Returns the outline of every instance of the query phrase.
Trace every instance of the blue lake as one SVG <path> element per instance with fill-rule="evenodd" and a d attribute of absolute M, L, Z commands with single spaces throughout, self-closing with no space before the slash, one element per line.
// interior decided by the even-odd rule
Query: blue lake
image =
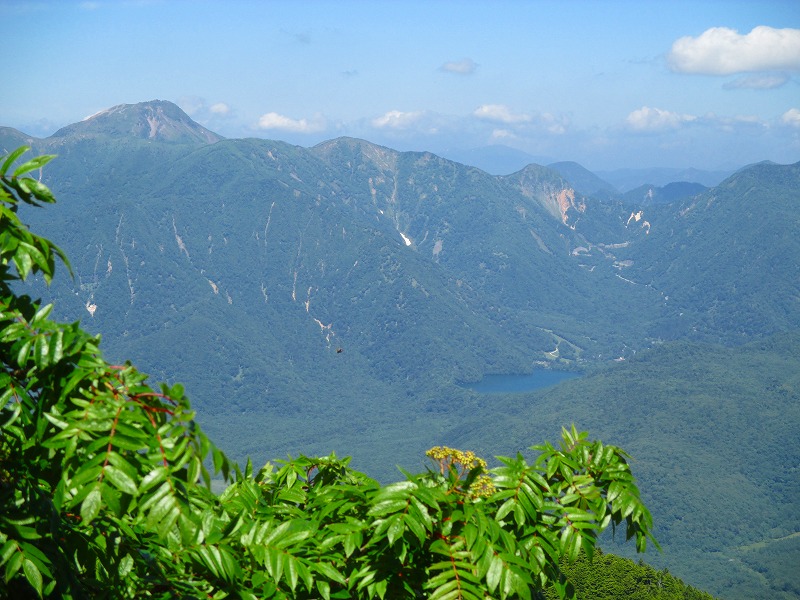
<path fill-rule="evenodd" d="M 552 386 L 567 380 L 581 377 L 582 373 L 562 371 L 540 370 L 531 374 L 501 375 L 487 375 L 480 381 L 475 383 L 461 384 L 461 386 L 475 391 L 479 393 L 517 393 L 531 391 Z"/>

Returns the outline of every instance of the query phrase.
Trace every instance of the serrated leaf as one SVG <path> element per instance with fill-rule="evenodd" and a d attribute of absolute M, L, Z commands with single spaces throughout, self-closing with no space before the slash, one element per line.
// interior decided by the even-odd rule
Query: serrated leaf
<path fill-rule="evenodd" d="M 125 493 L 132 495 L 137 495 L 138 489 L 134 480 L 122 470 L 110 464 L 105 467 L 104 472 L 106 477 L 116 488 Z"/>
<path fill-rule="evenodd" d="M 18 551 L 18 545 L 16 541 L 12 540 L 7 540 L 4 544 L 0 550 L 0 566 L 6 563 L 14 553 Z"/>
<path fill-rule="evenodd" d="M 84 524 L 89 524 L 98 514 L 102 505 L 102 500 L 99 486 L 95 486 L 87 495 L 82 502 L 80 511 L 82 520 Z"/>
<path fill-rule="evenodd" d="M 55 415 L 51 413 L 44 413 L 44 417 L 51 423 L 60 429 L 64 429 L 69 426 L 69 422 L 62 419 Z"/>
<path fill-rule="evenodd" d="M 395 515 L 392 519 L 387 531 L 387 537 L 389 541 L 390 546 L 393 545 L 396 540 L 402 537 L 404 531 L 404 527 L 403 520 L 401 515 Z"/>
<path fill-rule="evenodd" d="M 421 544 L 425 542 L 426 532 L 424 525 L 420 521 L 416 519 L 416 514 L 408 513 L 405 518 L 404 521 L 405 526 L 415 535 Z"/>
<path fill-rule="evenodd" d="M 495 518 L 497 521 L 501 521 L 506 516 L 515 508 L 516 500 L 512 497 L 507 500 L 501 506 L 496 513 Z"/>
<path fill-rule="evenodd" d="M 139 487 L 139 492 L 144 492 L 146 491 L 155 485 L 166 480 L 168 473 L 167 468 L 163 466 L 160 466 L 149 472 L 141 481 Z"/>
<path fill-rule="evenodd" d="M 39 308 L 31 321 L 32 324 L 37 325 L 42 321 L 47 319 L 51 313 L 54 307 L 52 303 L 46 305 Z"/>
<path fill-rule="evenodd" d="M 307 495 L 305 491 L 299 488 L 293 488 L 291 489 L 284 489 L 279 492 L 278 497 L 280 500 L 291 504 L 304 504 L 307 499 Z"/>
<path fill-rule="evenodd" d="M 125 458 L 117 452 L 111 451 L 113 452 L 108 453 L 107 459 L 111 465 L 119 469 L 134 481 L 138 478 L 138 473 L 136 468 Z M 113 439 L 116 444 L 117 438 L 119 434 L 116 434 Z M 137 455 L 128 455 L 133 458 Z"/>
<path fill-rule="evenodd" d="M 231 555 L 226 548 L 222 547 L 218 549 L 220 562 L 222 568 L 223 576 L 227 581 L 232 582 L 238 580 L 241 576 L 241 569 L 238 562 Z"/>
<path fill-rule="evenodd" d="M 518 504 L 514 504 L 513 510 L 515 521 L 518 527 L 522 527 L 525 523 L 525 512 L 521 504 L 517 503 Z"/>
<path fill-rule="evenodd" d="M 23 154 L 31 148 L 27 146 L 21 146 L 6 156 L 3 162 L 0 166 L 0 176 L 5 176 L 8 170 L 13 163 Z"/>
<path fill-rule="evenodd" d="M 135 438 L 122 433 L 118 429 L 113 438 L 113 445 L 117 448 L 124 450 L 138 451 L 147 447 L 142 438 Z"/>
<path fill-rule="evenodd" d="M 331 595 L 330 594 L 330 587 L 329 583 L 323 580 L 316 580 L 316 588 L 323 600 L 330 600 Z"/>
<path fill-rule="evenodd" d="M 390 499 L 382 501 L 375 505 L 368 511 L 368 515 L 373 516 L 382 516 L 400 511 L 405 509 L 408 503 L 407 499 L 403 498 L 397 499 Z"/>
<path fill-rule="evenodd" d="M 21 241 L 18 252 L 24 249 L 39 269 L 45 272 L 49 272 L 50 268 L 50 265 L 43 251 L 36 247 L 36 245 L 31 244 Z M 47 243 L 40 239 L 39 242 L 44 248 L 44 252 L 47 252 Z"/>
<path fill-rule="evenodd" d="M 362 537 L 360 532 L 353 532 L 345 537 L 343 545 L 345 552 L 345 556 L 350 557 L 353 553 L 356 548 L 360 547 L 362 541 Z"/>
<path fill-rule="evenodd" d="M 265 559 L 265 567 L 274 580 L 276 585 L 279 584 L 283 574 L 283 566 L 284 554 L 280 549 L 274 548 L 266 548 Z"/>
<path fill-rule="evenodd" d="M 42 598 L 42 583 L 43 585 L 42 575 L 39 569 L 34 562 L 26 558 L 23 562 L 23 571 L 28 582 L 34 589 L 39 597 Z"/>
<path fill-rule="evenodd" d="M 218 559 L 218 549 L 214 546 L 204 545 L 199 547 L 197 551 L 203 562 L 215 577 L 221 577 L 221 565 Z"/>
<path fill-rule="evenodd" d="M 118 571 L 120 578 L 126 578 L 128 574 L 132 571 L 134 564 L 133 558 L 129 555 L 125 555 L 122 559 L 119 564 Z"/>
<path fill-rule="evenodd" d="M 383 579 L 374 583 L 372 587 L 373 591 L 371 593 L 375 595 L 382 600 L 385 596 L 388 585 L 388 579 Z"/>
<path fill-rule="evenodd" d="M 563 505 L 567 505 L 572 503 L 581 498 L 578 494 L 572 493 L 568 493 L 563 495 L 560 499 L 560 503 Z"/>
<path fill-rule="evenodd" d="M 49 188 L 44 184 L 37 180 L 29 179 L 27 183 L 32 194 L 39 200 L 46 203 L 55 203 L 55 199 Z"/>
<path fill-rule="evenodd" d="M 571 563 L 578 559 L 577 558 L 581 548 L 583 536 L 578 532 L 574 532 L 570 538 L 568 543 L 569 545 L 569 552 L 568 556 Z"/>
<path fill-rule="evenodd" d="M 489 591 L 493 593 L 499 584 L 503 568 L 503 562 L 497 555 L 493 556 L 488 570 L 486 574 L 486 580 Z"/>
<path fill-rule="evenodd" d="M 324 576 L 331 580 L 344 585 L 346 584 L 346 579 L 341 573 L 330 564 L 323 562 L 319 562 L 312 565 L 315 570 Z"/>
<path fill-rule="evenodd" d="M 29 339 L 23 343 L 18 352 L 17 358 L 17 362 L 20 366 L 24 367 L 27 362 L 28 357 L 33 340 Z"/>
<path fill-rule="evenodd" d="M 459 583 L 455 580 L 451 580 L 436 588 L 429 597 L 430 600 L 447 600 L 456 599 L 461 597 L 461 592 L 457 587 Z"/>
<path fill-rule="evenodd" d="M 56 156 L 52 155 L 41 155 L 26 162 L 17 167 L 13 172 L 12 177 L 17 178 L 24 174 L 40 168 L 52 160 Z"/>
<path fill-rule="evenodd" d="M 290 588 L 294 591 L 297 586 L 298 580 L 297 563 L 297 559 L 290 555 L 287 555 L 284 564 L 284 574 L 289 583 Z"/>
<path fill-rule="evenodd" d="M 25 280 L 30 272 L 33 262 L 29 254 L 21 249 L 13 254 L 13 261 L 22 280 Z"/>
<path fill-rule="evenodd" d="M 6 583 L 18 572 L 22 565 L 22 563 L 25 557 L 21 551 L 16 551 L 11 557 L 7 563 L 6 562 L 5 576 L 4 576 Z"/>
<path fill-rule="evenodd" d="M 51 362 L 56 363 L 62 359 L 63 355 L 63 333 L 61 330 L 57 330 L 50 336 L 50 346 L 49 351 Z"/>

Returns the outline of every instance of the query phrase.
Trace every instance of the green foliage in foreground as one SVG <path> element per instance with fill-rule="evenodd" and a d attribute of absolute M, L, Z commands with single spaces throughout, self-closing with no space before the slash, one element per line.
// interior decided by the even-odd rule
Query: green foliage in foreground
<path fill-rule="evenodd" d="M 75 324 L 61 324 L 48 319 L 51 308 L 14 293 L 10 284 L 38 273 L 50 282 L 61 250 L 27 230 L 15 213 L 20 202 L 36 205 L 55 201 L 45 186 L 25 174 L 41 168 L 51 157 L 37 158 L 7 173 L 22 151 L 16 151 L 0 165 L 0 399 L 0 596 L 29 597 L 385 598 L 527 598 L 550 585 L 562 597 L 573 592 L 560 565 L 584 553 L 591 557 L 600 531 L 624 523 L 627 537 L 635 539 L 637 550 L 644 551 L 652 525 L 622 450 L 588 439 L 585 433 L 564 430 L 561 446 L 537 445 L 538 457 L 531 465 L 521 456 L 500 459 L 503 465 L 488 472 L 473 455 L 438 447 L 431 455 L 440 467 L 386 486 L 348 468 L 346 459 L 302 457 L 254 471 L 249 463 L 242 473 L 201 433 L 181 385 L 148 387 L 145 376 L 130 365 L 110 365 L 101 358 L 97 340 Z M 210 491 L 206 461 L 233 483 L 218 497 Z"/>

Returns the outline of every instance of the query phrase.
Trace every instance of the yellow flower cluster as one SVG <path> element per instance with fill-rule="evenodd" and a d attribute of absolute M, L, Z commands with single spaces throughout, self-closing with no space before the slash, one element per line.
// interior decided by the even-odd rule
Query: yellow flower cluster
<path fill-rule="evenodd" d="M 470 495 L 474 498 L 482 497 L 485 498 L 493 495 L 496 490 L 495 486 L 491 477 L 485 473 L 477 477 L 470 487 Z"/>
<path fill-rule="evenodd" d="M 463 451 L 443 446 L 435 446 L 427 451 L 426 455 L 435 461 L 439 463 L 442 474 L 452 465 L 461 467 L 462 472 L 468 472 L 477 467 L 484 469 L 486 468 L 486 462 L 482 459 L 476 456 L 474 452 L 470 451 Z"/>
<path fill-rule="evenodd" d="M 440 471 L 443 475 L 452 468 L 456 469 L 460 478 L 477 468 L 484 472 L 487 465 L 486 461 L 476 455 L 471 451 L 464 451 L 444 446 L 435 446 L 427 451 L 425 455 L 439 464 Z M 488 497 L 494 493 L 495 487 L 490 476 L 483 472 L 471 485 L 469 490 L 471 497 Z"/>

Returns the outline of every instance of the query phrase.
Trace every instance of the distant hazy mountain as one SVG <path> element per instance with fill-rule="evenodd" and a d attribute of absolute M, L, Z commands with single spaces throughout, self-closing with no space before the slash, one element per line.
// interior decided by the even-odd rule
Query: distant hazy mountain
<path fill-rule="evenodd" d="M 476 167 L 494 175 L 507 175 L 518 171 L 530 164 L 546 164 L 553 161 L 550 157 L 532 155 L 504 145 L 491 145 L 477 148 L 443 150 L 438 153 L 447 159 L 467 165 Z"/>
<path fill-rule="evenodd" d="M 623 194 L 622 199 L 628 204 L 646 207 L 661 204 L 666 204 L 692 197 L 705 191 L 709 188 L 699 183 L 683 182 L 673 182 L 661 187 L 647 184 L 638 187 Z"/>
<path fill-rule="evenodd" d="M 599 177 L 576 162 L 565 161 L 549 164 L 548 167 L 556 171 L 572 184 L 576 191 L 586 195 L 602 197 L 613 197 L 619 194 L 618 190 L 611 184 Z"/>
<path fill-rule="evenodd" d="M 734 172 L 734 170 L 722 171 L 707 171 L 695 169 L 652 168 L 650 169 L 619 169 L 607 171 L 597 171 L 596 175 L 615 186 L 621 192 L 627 192 L 643 185 L 664 186 L 672 182 L 683 182 L 698 183 L 708 187 L 712 187 L 720 183 Z"/>
<path fill-rule="evenodd" d="M 599 425 L 599 436 L 624 430 L 629 440 L 658 444 L 646 453 L 642 493 L 663 492 L 667 468 L 672 500 L 658 503 L 681 513 L 681 497 L 705 485 L 718 489 L 740 486 L 740 479 L 728 481 L 715 462 L 695 460 L 679 446 L 686 439 L 718 443 L 693 405 L 684 407 L 687 376 L 697 385 L 691 393 L 708 407 L 709 423 L 728 414 L 713 408 L 730 401 L 727 389 L 703 378 L 705 343 L 717 369 L 728 355 L 745 364 L 739 344 L 773 344 L 765 336 L 796 332 L 800 323 L 799 165 L 753 164 L 708 190 L 648 177 L 671 202 L 613 198 L 599 180 L 574 163 L 526 164 L 503 175 L 429 153 L 397 151 L 362 140 L 341 137 L 308 149 L 272 140 L 221 138 L 196 124 L 174 105 L 158 102 L 117 106 L 40 140 L 0 127 L 0 145 L 9 149 L 23 143 L 60 156 L 43 170 L 59 201 L 55 207 L 25 211 L 22 217 L 68 252 L 76 279 L 60 275 L 52 287 L 30 290 L 56 302 L 56 313 L 102 334 L 105 351 L 111 360 L 129 358 L 159 379 L 184 382 L 207 429 L 237 460 L 251 455 L 256 463 L 291 452 L 351 454 L 356 467 L 382 478 L 393 477 L 395 463 L 414 468 L 430 445 L 468 440 L 487 453 L 514 451 L 556 433 L 553 423 Z M 521 373 L 540 368 L 590 370 L 611 388 L 579 400 L 539 404 L 540 396 L 486 397 L 458 385 L 490 373 Z M 639 367 L 634 358 L 661 346 L 691 357 L 669 362 L 677 368 L 697 367 L 654 386 L 652 367 L 666 361 L 661 354 Z M 753 414 L 754 403 L 740 403 L 745 414 L 735 425 L 757 452 L 774 452 L 774 440 L 761 439 L 746 427 L 770 416 Z M 702 513 L 689 519 L 683 537 L 705 552 L 722 551 L 702 544 L 709 536 Z M 792 397 L 797 383 L 770 370 L 770 403 Z M 762 554 L 735 555 L 758 571 L 770 564 Z M 730 515 L 731 528 L 749 529 L 751 514 Z M 791 431 L 799 426 L 794 412 L 774 408 Z M 798 354 L 796 337 L 789 337 L 775 354 Z M 781 514 L 790 533 L 800 527 L 797 511 Z M 752 488 L 787 492 L 782 478 Z M 718 503 L 692 502 L 692 511 L 715 511 Z M 691 572 L 680 571 L 683 580 L 703 587 Z M 755 581 L 756 594 L 777 589 Z M 713 450 L 721 456 L 728 451 L 721 441 Z M 772 537 L 788 535 L 775 524 Z"/>

